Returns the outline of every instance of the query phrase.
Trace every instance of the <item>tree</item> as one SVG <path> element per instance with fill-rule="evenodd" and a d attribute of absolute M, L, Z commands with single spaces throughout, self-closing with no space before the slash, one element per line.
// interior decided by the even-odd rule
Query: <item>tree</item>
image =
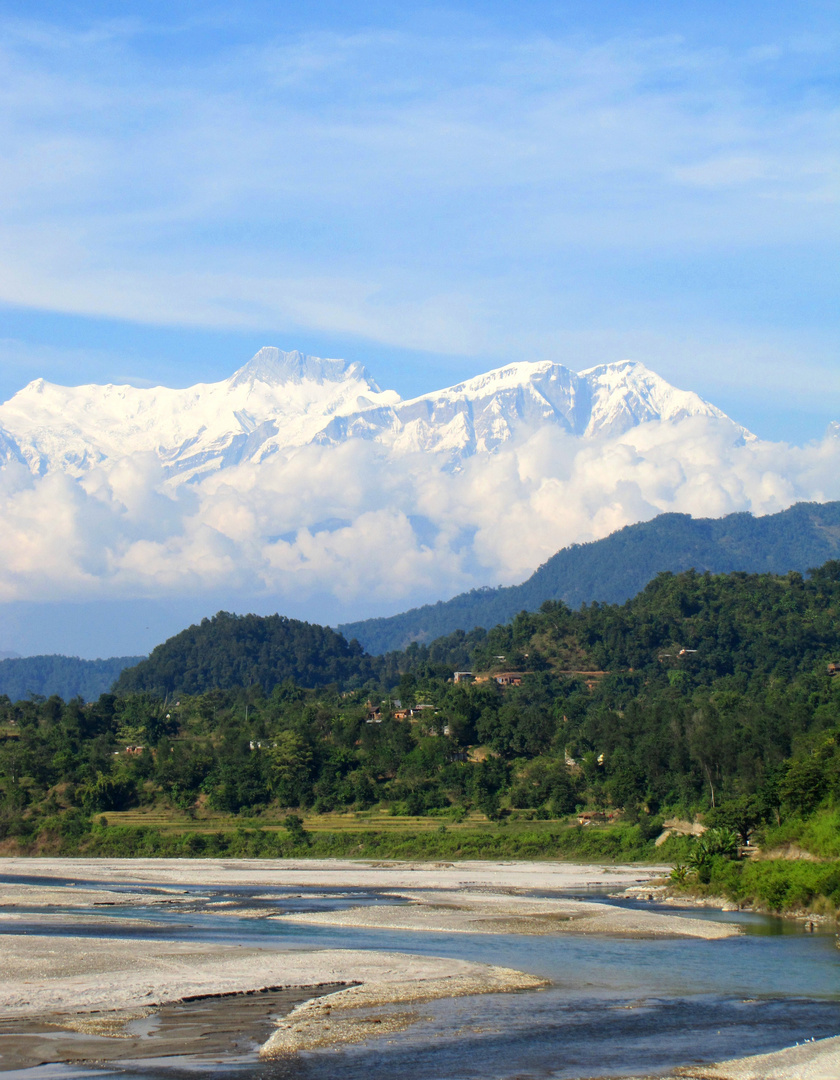
<path fill-rule="evenodd" d="M 287 831 L 290 839 L 295 846 L 303 845 L 308 843 L 310 839 L 310 835 L 305 828 L 303 820 L 297 815 L 293 814 L 289 814 L 283 819 L 283 824 Z"/>
<path fill-rule="evenodd" d="M 730 800 L 706 814 L 704 819 L 709 827 L 722 827 L 736 832 L 742 844 L 746 845 L 755 829 L 765 818 L 767 810 L 763 801 L 758 795 L 746 795 Z"/>
<path fill-rule="evenodd" d="M 279 733 L 271 746 L 266 751 L 269 764 L 269 776 L 273 794 L 283 806 L 298 806 L 307 801 L 310 789 L 310 772 L 312 761 L 311 749 L 305 740 L 295 732 L 286 730 Z"/>

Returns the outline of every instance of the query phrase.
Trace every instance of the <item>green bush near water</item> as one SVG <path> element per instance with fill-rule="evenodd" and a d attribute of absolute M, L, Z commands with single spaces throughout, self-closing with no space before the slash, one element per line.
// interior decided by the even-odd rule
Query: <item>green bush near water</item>
<path fill-rule="evenodd" d="M 806 818 L 797 817 L 786 820 L 779 826 L 765 830 L 762 839 L 762 847 L 768 851 L 788 845 L 794 845 L 819 858 L 840 858 L 840 808 L 816 813 Z"/>
<path fill-rule="evenodd" d="M 818 863 L 800 860 L 764 860 L 741 863 L 719 859 L 715 861 L 708 883 L 702 891 L 708 895 L 722 895 L 740 904 L 747 904 L 778 913 L 804 912 L 813 911 L 821 914 L 834 915 L 840 910 L 840 861 Z"/>

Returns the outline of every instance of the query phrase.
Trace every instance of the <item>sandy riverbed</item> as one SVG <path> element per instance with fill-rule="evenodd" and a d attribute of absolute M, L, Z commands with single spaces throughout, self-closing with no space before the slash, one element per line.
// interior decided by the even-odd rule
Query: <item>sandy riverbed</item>
<path fill-rule="evenodd" d="M 840 1036 L 802 1044 L 773 1053 L 734 1059 L 708 1066 L 677 1069 L 676 1075 L 687 1080 L 837 1080 L 840 1075 Z"/>
<path fill-rule="evenodd" d="M 265 993 L 261 1024 L 271 1012 L 271 1028 L 260 1052 L 266 1057 L 282 1057 L 306 1049 L 356 1042 L 405 1028 L 420 1018 L 418 1007 L 434 998 L 539 989 L 545 981 L 523 972 L 459 960 L 363 950 L 275 950 L 173 940 L 154 942 L 71 935 L 64 936 L 0 934 L 0 1047 L 2 1070 L 26 1062 L 26 1040 L 8 1041 L 13 1033 L 50 1029 L 110 1043 L 112 1052 L 97 1055 L 114 1060 L 113 1040 L 137 1037 L 132 1025 L 196 997 Z M 378 889 L 400 901 L 339 911 L 288 913 L 278 917 L 313 923 L 427 931 L 542 934 L 562 932 L 640 936 L 666 935 L 717 938 L 738 932 L 732 924 L 553 897 L 532 897 L 531 891 L 546 892 L 593 887 L 619 891 L 661 876 L 665 867 L 582 865 L 546 862 L 419 863 L 334 860 L 168 860 L 0 859 L 0 874 L 38 880 L 0 884 L 0 921 L 19 918 L 13 908 L 24 904 L 29 920 L 68 918 L 60 909 L 86 909 L 84 922 L 97 918 L 94 905 L 211 905 L 217 914 L 246 915 L 234 902 L 213 900 L 213 891 L 247 886 L 260 892 L 249 899 L 281 906 L 280 889 Z M 726 1063 L 687 1075 L 719 1080 L 749 1080 L 763 1074 L 733 1071 L 737 1063 Z M 59 1039 L 38 1043 L 56 1053 L 48 1060 L 77 1060 L 89 1044 L 64 1044 Z M 228 999 L 229 1027 L 237 1012 L 241 998 Z M 803 1079 L 823 1080 L 823 1072 L 802 1072 Z M 778 1080 L 792 1080 L 794 1074 L 778 1073 Z M 276 917 L 268 907 L 261 917 Z"/>
<path fill-rule="evenodd" d="M 360 907 L 351 905 L 349 910 L 274 915 L 278 918 L 310 924 L 445 932 L 550 934 L 559 932 L 715 938 L 731 936 L 739 931 L 731 924 L 560 898 L 533 898 L 530 891 L 554 891 L 593 887 L 628 889 L 662 873 L 663 867 L 591 866 L 560 863 L 423 863 L 334 860 L 228 861 L 198 860 L 0 860 L 0 874 L 17 872 L 39 878 L 37 884 L 0 883 L 0 927 L 14 904 L 39 909 L 48 918 L 53 907 L 105 907 L 113 905 L 213 905 L 214 913 L 235 916 L 245 913 L 235 902 L 217 903 L 193 890 L 238 887 L 375 888 L 392 894 L 399 903 Z M 70 878 L 73 884 L 55 885 L 45 880 L 51 873 Z M 90 889 L 89 883 L 98 880 L 121 889 Z M 179 890 L 179 885 L 191 885 L 190 896 Z M 273 895 L 267 890 L 261 897 L 269 903 Z"/>
<path fill-rule="evenodd" d="M 276 921 L 286 921 L 316 925 L 347 926 L 437 932 L 549 934 L 566 933 L 604 934 L 626 936 L 680 936 L 715 939 L 736 935 L 741 931 L 734 924 L 641 910 L 622 909 L 610 904 L 564 898 L 541 899 L 528 896 L 486 892 L 477 893 L 461 889 L 451 890 L 400 891 L 408 903 L 355 907 L 343 910 L 285 914 L 271 917 Z"/>
<path fill-rule="evenodd" d="M 242 993 L 259 989 L 358 982 L 379 986 L 409 983 L 436 987 L 435 996 L 447 996 L 447 985 L 460 994 L 463 981 L 468 979 L 471 993 L 542 986 L 543 981 L 524 974 L 454 959 L 408 956 L 398 953 L 333 949 L 306 951 L 263 950 L 206 943 L 133 941 L 129 940 L 0 934 L 0 1014 L 6 1018 L 31 1016 L 49 1012 L 91 1013 L 173 1002 L 201 995 Z"/>
<path fill-rule="evenodd" d="M 207 996 L 240 995 L 310 987 L 292 1004 L 307 1003 L 291 1028 L 281 1025 L 268 1053 L 272 1056 L 326 1043 L 355 1041 L 406 1026 L 417 1017 L 408 1013 L 398 1019 L 381 1009 L 397 1002 L 420 1002 L 442 997 L 539 989 L 545 981 L 515 970 L 458 960 L 380 952 L 335 949 L 288 952 L 179 941 L 158 942 L 69 937 L 0 935 L 0 1069 L 18 1068 L 42 1060 L 113 1059 L 122 1048 L 102 1047 L 101 1039 L 129 1039 L 132 1025 L 140 1018 L 159 1012 L 159 1006 Z M 316 998 L 328 988 L 357 992 L 342 1001 L 344 1024 L 330 1032 L 329 1011 L 318 1008 Z M 44 1024 L 56 1032 L 76 1032 L 88 1038 L 70 1044 L 43 1040 Z M 160 1043 L 153 1040 L 133 1049 L 133 1053 L 161 1055 Z"/>
<path fill-rule="evenodd" d="M 175 905 L 182 904 L 195 897 L 186 897 L 184 889 L 177 889 L 146 891 L 141 883 L 132 884 L 120 891 L 105 889 L 93 889 L 71 883 L 59 885 L 41 884 L 0 883 L 0 914 L 9 907 L 22 905 L 51 906 L 62 908 L 89 908 L 132 905 Z M 0 874 L 15 872 L 12 870 L 0 870 Z"/>
<path fill-rule="evenodd" d="M 427 862 L 321 859 L 256 860 L 204 859 L 115 859 L 0 858 L 0 875 L 69 879 L 79 883 L 74 888 L 84 888 L 87 882 L 103 881 L 115 885 L 170 887 L 187 884 L 211 887 L 281 885 L 331 888 L 354 887 L 381 888 L 518 888 L 528 890 L 560 890 L 591 887 L 624 888 L 666 874 L 671 867 L 663 865 L 627 865 L 579 864 L 544 861 L 522 862 L 509 861 Z M 51 887 L 50 881 L 29 886 L 35 895 L 39 887 Z M 12 886 L 0 886 L 0 904 L 3 890 Z"/>

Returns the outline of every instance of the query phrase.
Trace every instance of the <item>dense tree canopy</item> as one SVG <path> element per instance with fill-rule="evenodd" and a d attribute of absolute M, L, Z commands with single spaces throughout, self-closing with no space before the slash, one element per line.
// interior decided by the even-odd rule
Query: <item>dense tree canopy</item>
<path fill-rule="evenodd" d="M 266 617 L 221 613 L 188 628 L 155 648 L 149 657 L 136 666 L 122 672 L 115 686 L 117 692 L 144 690 L 163 696 L 170 693 L 199 693 L 205 690 L 259 685 L 267 694 L 278 684 L 288 680 L 310 687 L 333 684 L 356 685 L 374 676 L 373 666 L 357 642 L 350 642 L 329 628 L 276 615 Z"/>
<path fill-rule="evenodd" d="M 428 645 L 373 659 L 329 629 L 274 617 L 218 615 L 172 639 L 92 705 L 81 700 L 0 698 L 0 831 L 33 830 L 51 814 L 99 813 L 158 803 L 191 810 L 205 806 L 228 814 L 257 813 L 271 806 L 289 811 L 362 809 L 380 804 L 411 815 L 475 810 L 495 819 L 514 810 L 536 818 L 561 817 L 585 808 L 620 811 L 634 820 L 702 811 L 745 838 L 760 824 L 809 814 L 840 801 L 840 680 L 830 666 L 840 658 L 840 562 L 830 562 L 809 576 L 661 574 L 629 603 L 572 609 L 553 601 L 487 633 L 457 634 Z M 452 674 L 471 665 L 476 680 L 453 682 Z"/>
<path fill-rule="evenodd" d="M 5 694 L 14 701 L 35 695 L 48 697 L 56 694 L 66 700 L 80 696 L 86 701 L 96 700 L 101 694 L 109 690 L 124 668 L 137 664 L 145 658 L 138 656 L 114 657 L 106 659 L 88 660 L 60 655 L 41 655 L 0 660 L 0 695 Z"/>

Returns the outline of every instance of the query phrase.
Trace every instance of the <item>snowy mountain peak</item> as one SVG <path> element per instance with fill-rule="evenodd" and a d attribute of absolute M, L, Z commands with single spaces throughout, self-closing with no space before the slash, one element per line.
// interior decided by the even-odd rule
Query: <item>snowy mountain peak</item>
<path fill-rule="evenodd" d="M 77 476 L 140 452 L 155 454 L 172 480 L 183 481 L 247 461 L 255 462 L 305 446 L 339 444 L 355 438 L 378 443 L 394 454 L 433 453 L 450 469 L 471 455 L 492 452 L 508 441 L 549 425 L 582 439 L 614 438 L 643 423 L 710 417 L 736 427 L 724 414 L 692 392 L 679 390 L 638 362 L 628 361 L 597 366 L 578 373 L 553 361 L 517 361 L 452 386 L 404 402 L 395 391 L 380 391 L 361 364 L 265 347 L 227 380 L 182 389 L 99 386 L 60 387 L 37 379 L 0 407 L 0 462 L 26 462 L 35 474 L 62 471 Z"/>
<path fill-rule="evenodd" d="M 560 365 L 547 361 L 538 362 L 528 361 L 518 361 L 479 375 L 424 397 L 437 397 L 466 395 L 473 398 L 486 396 L 499 390 L 522 386 L 545 374 L 549 373 L 554 369 L 569 371 Z"/>
<path fill-rule="evenodd" d="M 244 385 L 252 386 L 256 381 L 272 386 L 292 383 L 312 382 L 321 385 L 328 382 L 339 383 L 349 380 L 365 382 L 374 393 L 378 390 L 360 363 L 349 364 L 343 359 L 325 359 L 304 354 L 296 350 L 285 352 L 275 347 L 265 346 L 227 381 L 231 389 Z"/>
<path fill-rule="evenodd" d="M 587 382 L 592 397 L 591 416 L 588 428 L 589 434 L 601 429 L 612 430 L 625 429 L 654 420 L 676 421 L 692 416 L 706 416 L 724 420 L 728 419 L 724 413 L 693 392 L 678 389 L 638 361 L 627 360 L 598 366 L 580 372 L 580 377 Z M 743 437 L 749 439 L 754 437 L 745 429 L 741 429 Z"/>

